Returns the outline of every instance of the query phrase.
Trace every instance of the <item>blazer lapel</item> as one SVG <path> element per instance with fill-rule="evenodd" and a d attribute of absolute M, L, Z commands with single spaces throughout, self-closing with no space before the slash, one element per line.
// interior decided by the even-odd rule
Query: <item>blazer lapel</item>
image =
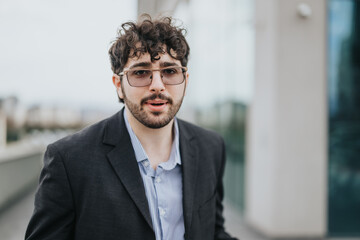
<path fill-rule="evenodd" d="M 124 186 L 149 225 L 153 228 L 144 186 L 131 142 L 123 117 L 123 110 L 118 113 L 114 116 L 110 118 L 105 130 L 104 141 L 102 142 L 115 146 L 107 155 L 109 161 L 118 177 Z"/>
<path fill-rule="evenodd" d="M 182 164 L 183 182 L 183 207 L 185 226 L 185 240 L 189 234 L 191 227 L 191 223 L 193 210 L 193 206 L 196 186 L 196 180 L 198 169 L 198 149 L 196 144 L 196 140 L 184 126 L 181 122 L 179 119 L 180 145 L 180 151 Z"/>

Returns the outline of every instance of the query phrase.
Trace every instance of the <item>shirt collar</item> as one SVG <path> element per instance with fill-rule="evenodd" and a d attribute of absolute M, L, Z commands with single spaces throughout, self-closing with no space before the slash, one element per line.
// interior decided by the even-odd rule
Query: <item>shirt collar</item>
<path fill-rule="evenodd" d="M 177 164 L 181 165 L 181 160 L 179 148 L 179 134 L 178 123 L 176 118 L 174 118 L 174 123 L 173 127 L 174 135 L 174 139 L 172 144 L 170 157 L 168 161 L 164 162 L 159 165 L 166 169 L 174 168 Z M 131 142 L 134 149 L 135 155 L 137 162 L 141 162 L 148 159 L 148 157 L 139 140 L 132 129 L 127 117 L 126 110 L 125 110 L 123 115 L 125 122 L 126 127 L 128 132 L 130 136 Z"/>

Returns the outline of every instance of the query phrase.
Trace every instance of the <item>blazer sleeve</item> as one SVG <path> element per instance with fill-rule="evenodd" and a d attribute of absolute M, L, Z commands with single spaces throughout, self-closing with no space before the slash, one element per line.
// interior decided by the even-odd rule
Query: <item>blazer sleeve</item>
<path fill-rule="evenodd" d="M 25 240 L 69 240 L 73 239 L 74 227 L 74 219 L 75 219 L 73 198 L 66 169 L 62 157 L 54 145 L 49 145 L 44 156 L 44 166 L 40 175 L 39 186 L 35 198 L 34 211 L 25 234 Z"/>
<path fill-rule="evenodd" d="M 216 199 L 216 212 L 215 233 L 215 240 L 239 240 L 236 238 L 231 237 L 225 230 L 224 227 L 223 206 L 222 202 L 223 202 L 224 193 L 223 182 L 223 178 L 225 167 L 226 157 L 224 140 L 222 139 L 221 138 L 222 142 L 222 153 L 221 166 L 218 178 L 217 192 Z"/>

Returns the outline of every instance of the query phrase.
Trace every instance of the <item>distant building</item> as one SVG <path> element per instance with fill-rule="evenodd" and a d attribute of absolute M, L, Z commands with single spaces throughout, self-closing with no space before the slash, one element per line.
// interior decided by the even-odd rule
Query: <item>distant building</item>
<path fill-rule="evenodd" d="M 59 129 L 74 128 L 78 128 L 82 126 L 82 120 L 80 111 L 75 110 L 66 108 L 58 107 L 50 107 L 38 105 L 31 107 L 28 111 L 26 122 L 26 127 L 28 130 L 33 129 Z"/>
<path fill-rule="evenodd" d="M 0 100 L 0 109 L 5 117 L 6 121 L 6 141 L 15 141 L 21 138 L 23 126 L 24 126 L 27 112 L 26 108 L 22 105 L 20 103 L 17 97 L 15 96 L 12 96 L 1 99 Z"/>
<path fill-rule="evenodd" d="M 7 133 L 6 135 L 7 130 L 6 125 L 6 116 L 0 108 L 0 149 L 6 146 L 6 139 Z"/>

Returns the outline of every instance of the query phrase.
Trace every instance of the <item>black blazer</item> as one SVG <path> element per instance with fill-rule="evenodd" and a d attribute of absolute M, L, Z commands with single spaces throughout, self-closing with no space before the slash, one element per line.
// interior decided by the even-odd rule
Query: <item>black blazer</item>
<path fill-rule="evenodd" d="M 123 110 L 112 116 L 75 134 L 49 145 L 44 157 L 44 166 L 40 176 L 39 186 L 36 194 L 34 212 L 27 229 L 25 239 L 32 240 L 156 240 L 153 228 L 144 187 L 130 139 L 124 121 Z M 224 231 L 222 211 L 223 187 L 222 182 L 225 160 L 224 140 L 217 134 L 203 129 L 184 121 L 178 120 L 183 180 L 183 205 L 185 228 L 185 239 L 200 240 L 233 239 Z"/>

